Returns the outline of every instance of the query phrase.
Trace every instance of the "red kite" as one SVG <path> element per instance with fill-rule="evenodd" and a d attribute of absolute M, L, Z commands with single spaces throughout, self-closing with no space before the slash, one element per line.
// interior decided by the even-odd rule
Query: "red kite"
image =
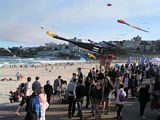
<path fill-rule="evenodd" d="M 116 21 L 122 24 L 125 24 L 129 26 L 138 30 L 139 30 L 146 32 L 150 32 L 145 30 L 144 30 L 135 26 L 129 24 L 124 21 L 125 20 L 120 19 Z"/>

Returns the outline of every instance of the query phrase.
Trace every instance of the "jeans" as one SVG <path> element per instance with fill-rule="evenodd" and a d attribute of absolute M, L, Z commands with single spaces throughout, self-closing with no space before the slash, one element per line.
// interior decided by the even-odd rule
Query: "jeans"
<path fill-rule="evenodd" d="M 72 114 L 73 117 L 75 110 L 75 103 L 76 103 L 73 96 L 69 96 L 68 99 L 69 103 L 68 110 L 68 114 L 70 118 Z"/>
<path fill-rule="evenodd" d="M 78 114 L 80 118 L 80 120 L 84 120 L 83 119 L 82 106 L 83 102 L 83 98 L 78 98 L 77 100 L 78 110 Z"/>

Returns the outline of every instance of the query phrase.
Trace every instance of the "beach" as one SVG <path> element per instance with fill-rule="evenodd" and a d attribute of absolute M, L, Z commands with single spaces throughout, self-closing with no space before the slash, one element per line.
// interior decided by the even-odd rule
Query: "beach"
<path fill-rule="evenodd" d="M 8 66 L 6 67 L 0 68 L 0 87 L 1 85 L 0 92 L 0 104 L 7 103 L 9 103 L 9 92 L 11 91 L 15 91 L 18 87 L 22 82 L 26 82 L 26 78 L 29 77 L 33 78 L 32 79 L 31 83 L 33 83 L 35 81 L 35 77 L 38 76 L 40 77 L 40 80 L 39 80 L 42 86 L 44 86 L 45 85 L 47 80 L 49 80 L 51 81 L 51 85 L 53 85 L 54 80 L 60 75 L 62 76 L 62 79 L 67 81 L 68 82 L 70 81 L 73 72 L 77 73 L 77 68 L 80 67 L 82 68 L 82 73 L 83 71 L 84 76 L 88 76 L 87 75 L 89 71 L 92 67 L 98 67 L 98 63 L 87 63 L 83 62 L 85 63 L 67 64 L 69 65 L 64 64 L 58 65 L 46 64 L 33 66 L 27 65 L 29 66 L 17 66 L 14 68 Z M 22 79 L 17 81 L 16 75 L 18 71 L 22 76 Z M 4 79 L 4 81 L 1 80 Z"/>

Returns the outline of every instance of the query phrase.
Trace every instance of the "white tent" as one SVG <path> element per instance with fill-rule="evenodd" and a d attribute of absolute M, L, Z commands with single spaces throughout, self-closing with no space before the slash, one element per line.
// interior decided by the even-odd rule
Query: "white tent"
<path fill-rule="evenodd" d="M 154 59 L 153 57 L 150 61 L 149 59 L 149 62 L 154 63 L 160 63 L 160 58 L 156 57 Z"/>

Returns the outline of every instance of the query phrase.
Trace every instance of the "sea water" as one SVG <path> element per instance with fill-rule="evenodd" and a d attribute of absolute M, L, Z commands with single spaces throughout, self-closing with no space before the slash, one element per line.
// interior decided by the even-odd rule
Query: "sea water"
<path fill-rule="evenodd" d="M 40 64 L 49 64 L 64 63 L 73 63 L 82 62 L 86 62 L 83 60 L 84 61 L 80 60 L 67 60 L 57 59 L 53 60 L 49 58 L 24 58 L 18 57 L 12 56 L 14 57 L 10 56 L 0 56 L 0 67 L 8 65 L 25 65 Z"/>

